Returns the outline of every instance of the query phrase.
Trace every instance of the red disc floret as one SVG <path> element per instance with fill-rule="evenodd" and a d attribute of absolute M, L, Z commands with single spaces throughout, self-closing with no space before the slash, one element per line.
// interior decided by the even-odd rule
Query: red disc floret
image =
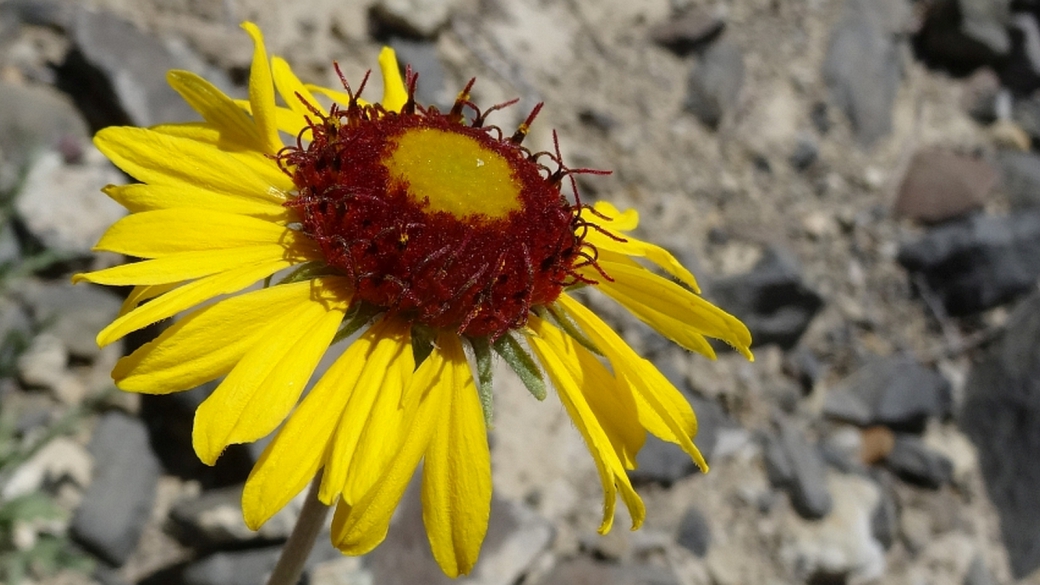
<path fill-rule="evenodd" d="M 467 335 L 497 337 L 526 323 L 530 308 L 553 302 L 566 286 L 582 279 L 575 269 L 590 257 L 583 249 L 583 226 L 577 203 L 571 204 L 560 192 L 560 178 L 568 173 L 562 166 L 554 172 L 538 162 L 539 157 L 521 146 L 516 136 L 526 133 L 526 123 L 512 138 L 504 139 L 499 128 L 482 126 L 483 116 L 478 112 L 474 122 L 467 124 L 459 113 L 465 99 L 462 95 L 449 114 L 416 106 L 411 99 L 401 113 L 387 112 L 379 106 L 361 106 L 355 98 L 346 109 L 334 109 L 304 130 L 296 146 L 283 151 L 278 160 L 293 180 L 298 194 L 287 204 L 300 212 L 302 231 L 318 243 L 328 264 L 352 280 L 356 299 L 379 306 L 388 312 L 431 327 L 450 328 Z M 418 129 L 435 129 L 467 136 L 506 159 L 519 190 L 519 206 L 502 217 L 473 214 L 461 217 L 445 211 L 432 211 L 419 193 L 409 194 L 407 183 L 392 179 L 385 163 L 403 133 Z"/>

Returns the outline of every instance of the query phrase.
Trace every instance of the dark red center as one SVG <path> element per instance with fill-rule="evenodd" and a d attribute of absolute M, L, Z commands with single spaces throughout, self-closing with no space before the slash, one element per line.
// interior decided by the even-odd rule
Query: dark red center
<path fill-rule="evenodd" d="M 559 180 L 516 140 L 501 138 L 498 128 L 467 126 L 459 116 L 440 114 L 435 109 L 390 114 L 377 107 L 352 104 L 347 110 L 336 110 L 308 128 L 311 143 L 287 149 L 279 160 L 292 177 L 299 195 L 287 204 L 300 212 L 303 232 L 320 244 L 327 263 L 354 281 L 355 297 L 415 322 L 434 327 L 454 329 L 465 335 L 498 337 L 506 331 L 523 326 L 532 307 L 553 302 L 565 286 L 575 281 L 574 264 L 581 251 L 578 208 L 561 194 Z M 434 129 L 470 137 L 482 147 L 506 159 L 519 192 L 519 206 L 503 217 L 474 214 L 461 217 L 445 211 L 432 211 L 420 192 L 409 194 L 408 183 L 392 179 L 386 165 L 402 134 L 421 129 Z"/>

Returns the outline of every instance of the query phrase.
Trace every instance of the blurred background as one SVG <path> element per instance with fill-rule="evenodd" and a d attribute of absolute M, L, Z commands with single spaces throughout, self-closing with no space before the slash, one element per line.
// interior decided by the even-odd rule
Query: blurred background
<path fill-rule="evenodd" d="M 120 308 L 119 291 L 69 285 L 69 274 L 122 261 L 89 251 L 103 230 L 124 212 L 98 191 L 105 184 L 130 181 L 91 146 L 91 133 L 114 124 L 144 125 L 198 119 L 164 82 L 169 68 L 197 71 L 233 96 L 244 96 L 252 45 L 238 23 L 253 19 L 264 31 L 269 52 L 285 57 L 305 81 L 337 86 L 333 60 L 356 85 L 386 44 L 419 74 L 418 101 L 446 107 L 470 77 L 478 78 L 472 99 L 484 107 L 518 97 L 520 104 L 492 115 L 491 122 L 511 132 L 537 102 L 546 102 L 526 145 L 547 150 L 556 128 L 567 165 L 612 170 L 613 175 L 578 177 L 584 201 L 602 199 L 641 210 L 640 234 L 669 248 L 700 277 L 706 296 L 746 321 L 755 336 L 755 364 L 723 349 L 715 362 L 674 347 L 601 297 L 588 300 L 691 399 L 700 419 L 699 443 L 713 469 L 701 475 L 679 449 L 649 438 L 633 474 L 649 511 L 644 529 L 631 533 L 623 516 L 605 538 L 597 535 L 602 499 L 592 460 L 558 402 L 536 402 L 503 367 L 497 380 L 493 450 L 495 493 L 491 526 L 478 568 L 463 583 L 641 585 L 1040 583 L 1040 163 L 1034 147 L 1040 135 L 1040 2 L 1031 0 L 270 0 L 0 1 L 0 583 L 252 585 L 263 581 L 293 523 L 295 504 L 254 534 L 244 527 L 238 505 L 241 486 L 263 445 L 231 448 L 212 469 L 197 462 L 190 445 L 191 413 L 211 388 L 161 398 L 115 392 L 108 374 L 116 358 L 150 334 L 99 350 L 92 339 Z M 363 559 L 342 557 L 321 537 L 305 578 L 318 585 L 447 583 L 429 555 L 416 496 L 407 495 L 385 544 Z M 365 95 L 377 99 L 381 87 L 376 70 Z"/>

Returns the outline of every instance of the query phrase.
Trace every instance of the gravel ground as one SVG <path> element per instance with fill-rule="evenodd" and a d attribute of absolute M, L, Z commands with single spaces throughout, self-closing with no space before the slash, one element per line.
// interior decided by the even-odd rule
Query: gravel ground
<path fill-rule="evenodd" d="M 1035 324 L 1040 256 L 1040 159 L 1033 150 L 1040 133 L 1040 4 L 1026 0 L 551 0 L 147 1 L 39 2 L 7 0 L 0 7 L 0 515 L 33 497 L 58 511 L 55 521 L 24 511 L 13 524 L 0 519 L 0 572 L 28 560 L 37 583 L 256 583 L 268 571 L 293 521 L 294 506 L 255 535 L 241 525 L 237 493 L 258 450 L 231 448 L 214 469 L 201 466 L 190 451 L 191 412 L 211 387 L 174 397 L 144 398 L 112 392 L 108 372 L 124 348 L 93 346 L 92 336 L 120 307 L 114 291 L 68 286 L 68 274 L 121 261 L 89 252 L 91 244 L 122 211 L 99 192 L 101 185 L 128 181 L 89 145 L 90 133 L 110 124 L 148 125 L 194 117 L 163 82 L 169 68 L 196 70 L 233 95 L 244 95 L 252 46 L 238 22 L 253 19 L 264 31 L 269 52 L 286 57 L 303 80 L 335 86 L 334 60 L 350 80 L 360 80 L 385 43 L 420 74 L 419 99 L 446 106 L 471 77 L 477 78 L 472 101 L 485 106 L 519 97 L 519 104 L 495 114 L 491 122 L 511 131 L 538 101 L 544 106 L 526 145 L 551 150 L 553 129 L 569 166 L 611 170 L 610 176 L 579 176 L 582 197 L 640 209 L 642 235 L 671 249 L 699 276 L 707 297 L 746 320 L 756 337 L 754 364 L 722 349 L 716 362 L 675 349 L 601 297 L 587 299 L 691 397 L 712 472 L 699 475 L 676 449 L 649 441 L 633 476 L 648 507 L 644 529 L 596 535 L 602 500 L 593 462 L 560 405 L 536 402 L 504 369 L 498 377 L 492 452 L 496 495 L 490 536 L 470 583 L 716 584 L 846 583 L 941 584 L 1040 583 L 1040 478 L 1034 468 L 1040 452 L 1040 325 Z M 415 499 L 408 496 L 383 547 L 359 561 L 318 546 L 307 574 L 311 584 L 438 583 L 443 579 L 427 552 Z M 63 553 L 48 567 L 39 543 L 56 542 Z"/>

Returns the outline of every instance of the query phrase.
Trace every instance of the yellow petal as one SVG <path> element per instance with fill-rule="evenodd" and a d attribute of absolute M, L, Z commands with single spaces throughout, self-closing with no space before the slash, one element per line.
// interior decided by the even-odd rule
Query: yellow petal
<path fill-rule="evenodd" d="M 123 390 L 159 394 L 189 389 L 226 374 L 257 341 L 273 322 L 295 313 L 308 302 L 311 292 L 309 283 L 296 283 L 267 288 L 239 295 L 196 310 L 180 319 L 151 342 L 145 344 L 117 363 L 112 375 L 118 386 Z"/>
<path fill-rule="evenodd" d="M 578 374 L 573 375 L 582 382 L 579 387 L 585 401 L 608 438 L 614 451 L 617 455 L 625 469 L 634 469 L 636 465 L 636 455 L 645 442 L 645 429 L 639 422 L 636 400 L 627 384 L 620 384 L 598 358 L 585 348 L 546 323 L 542 322 L 542 326 L 552 330 L 548 340 L 561 340 L 567 344 L 565 351 L 570 358 L 569 364 Z"/>
<path fill-rule="evenodd" d="M 369 491 L 352 505 L 342 500 L 337 507 L 332 524 L 332 543 L 345 554 L 358 555 L 369 552 L 385 539 L 392 515 L 429 443 L 439 417 L 444 416 L 450 391 L 445 382 L 447 361 L 443 354 L 435 347 L 430 356 L 419 366 L 411 380 L 403 398 L 407 432 L 400 448 Z"/>
<path fill-rule="evenodd" d="M 279 224 L 239 214 L 195 208 L 179 207 L 136 213 L 123 217 L 107 229 L 94 249 L 100 251 L 108 251 L 141 258 L 158 258 L 180 253 L 280 244 L 295 241 L 299 238 L 299 234 Z"/>
<path fill-rule="evenodd" d="M 276 154 L 283 146 L 279 138 L 275 117 L 275 101 L 273 81 L 262 34 L 258 27 L 250 22 L 244 22 L 241 27 L 250 35 L 254 43 L 254 50 L 250 72 L 249 95 L 251 110 L 259 135 L 264 145 L 264 151 L 269 154 Z"/>
<path fill-rule="evenodd" d="M 249 193 L 250 198 L 272 199 L 280 205 L 288 199 L 286 193 L 295 189 L 291 177 L 283 171 L 276 160 L 256 147 L 245 149 L 238 145 L 224 139 L 219 129 L 206 123 L 189 122 L 191 123 L 171 123 L 152 126 L 149 130 L 160 135 L 197 142 L 201 145 L 213 147 L 234 161 L 245 166 L 259 178 L 271 185 L 266 194 Z"/>
<path fill-rule="evenodd" d="M 612 258 L 613 254 L 628 257 L 644 257 L 687 285 L 697 294 L 701 291 L 693 274 L 680 263 L 670 252 L 656 245 L 643 241 L 621 232 L 635 229 L 638 224 L 638 213 L 632 209 L 622 213 L 609 202 L 597 202 L 593 207 L 600 216 L 585 209 L 581 212 L 583 219 L 613 233 L 609 235 L 595 229 L 590 229 L 586 232 L 585 241 L 594 246 L 600 253 L 601 258 L 606 260 L 623 261 L 619 258 Z"/>
<path fill-rule="evenodd" d="M 603 226 L 610 231 L 632 231 L 638 227 L 639 220 L 638 211 L 631 207 L 622 213 L 618 208 L 608 201 L 598 201 L 593 205 L 594 213 L 586 209 L 582 209 L 582 217 L 586 219 L 591 223 Z"/>
<path fill-rule="evenodd" d="M 318 252 L 297 245 L 298 250 L 275 244 L 220 250 L 186 252 L 109 268 L 94 272 L 74 275 L 74 282 L 88 281 L 98 284 L 123 286 L 136 285 L 155 285 L 190 280 L 241 267 L 278 261 L 286 266 L 316 257 Z"/>
<path fill-rule="evenodd" d="M 415 370 L 414 354 L 411 349 L 410 332 L 406 322 L 395 336 L 399 339 L 400 352 L 394 355 L 387 367 L 382 386 L 361 432 L 342 490 L 343 498 L 349 502 L 356 502 L 371 489 L 393 457 L 410 430 L 406 425 L 403 397 Z M 345 412 L 344 424 L 355 424 L 348 420 Z"/>
<path fill-rule="evenodd" d="M 306 118 L 299 113 L 286 107 L 276 106 L 274 112 L 276 126 L 278 130 L 285 133 L 294 138 L 300 135 L 301 131 L 307 128 L 308 124 Z M 246 112 L 251 112 L 251 103 L 247 100 L 235 100 L 235 104 Z M 318 94 L 313 86 L 305 85 L 304 88 Z"/>
<path fill-rule="evenodd" d="M 275 85 L 282 99 L 290 109 L 301 116 L 315 117 L 313 113 L 301 100 L 302 99 L 313 108 L 327 115 L 325 108 L 316 100 L 312 94 L 293 72 L 285 60 L 276 56 L 271 59 L 271 66 Z"/>
<path fill-rule="evenodd" d="M 442 335 L 438 345 L 447 360 L 444 384 L 449 394 L 449 403 L 439 419 L 424 458 L 422 489 L 423 517 L 432 552 L 445 574 L 452 578 L 469 573 L 476 562 L 488 525 L 492 489 L 489 448 L 483 412 L 471 371 L 460 340 L 452 335 Z"/>
<path fill-rule="evenodd" d="M 263 143 L 252 120 L 239 108 L 234 104 L 233 100 L 205 79 L 191 72 L 174 70 L 167 73 L 167 80 L 171 87 L 181 95 L 190 106 L 194 109 L 211 125 L 217 129 L 224 141 L 237 144 L 239 148 L 250 149 L 263 148 Z"/>
<path fill-rule="evenodd" d="M 267 332 L 243 357 L 214 392 L 197 408 L 193 432 L 193 445 L 198 456 L 205 464 L 212 465 L 228 445 L 255 441 L 273 431 L 285 418 L 295 404 L 342 321 L 349 299 L 345 299 L 336 291 L 327 289 L 321 279 L 309 281 L 313 288 L 300 313 L 289 315 L 275 322 Z"/>
<path fill-rule="evenodd" d="M 231 213 L 253 217 L 283 225 L 296 220 L 295 213 L 281 204 L 250 198 L 239 197 L 233 194 L 211 192 L 191 186 L 150 185 L 141 183 L 124 185 L 110 185 L 102 189 L 108 196 L 134 213 L 164 209 L 183 208 Z"/>
<path fill-rule="evenodd" d="M 383 97 L 381 103 L 385 110 L 398 113 L 407 101 L 408 97 L 407 91 L 402 78 L 395 51 L 389 47 L 382 47 L 378 60 L 384 83 Z"/>
<path fill-rule="evenodd" d="M 219 128 L 206 123 L 189 122 L 187 123 L 170 123 L 153 126 L 147 129 L 154 133 L 173 138 L 182 139 L 198 143 L 202 146 L 212 147 L 234 161 L 246 167 L 264 181 L 268 182 L 272 188 L 266 194 L 248 193 L 249 197 L 256 199 L 273 200 L 280 204 L 287 200 L 286 192 L 295 188 L 290 176 L 283 171 L 275 160 L 256 147 L 245 148 L 238 144 L 225 139 Z"/>
<path fill-rule="evenodd" d="M 684 348 L 701 354 L 713 360 L 717 359 L 716 353 L 705 337 L 688 326 L 687 322 L 661 313 L 625 295 L 617 289 L 603 287 L 602 284 L 600 290 L 612 298 L 645 323 L 661 334 Z"/>
<path fill-rule="evenodd" d="M 327 504 L 333 504 L 351 479 L 350 470 L 355 457 L 362 455 L 359 450 L 376 446 L 370 445 L 359 446 L 359 439 L 367 427 L 374 425 L 381 436 L 380 447 L 385 448 L 399 445 L 396 425 L 379 426 L 389 420 L 382 416 L 377 416 L 376 405 L 382 403 L 380 413 L 388 407 L 402 415 L 401 398 L 404 388 L 399 374 L 402 362 L 414 368 L 409 332 L 410 324 L 396 319 L 385 319 L 369 329 L 351 348 L 357 347 L 358 355 L 355 359 L 358 363 L 351 377 L 341 377 L 340 389 L 349 399 L 327 450 L 325 469 L 318 497 Z M 375 474 L 361 479 L 371 483 L 382 469 L 375 469 Z M 389 456 L 379 463 L 386 465 Z"/>
<path fill-rule="evenodd" d="M 570 417 L 582 435 L 596 464 L 604 494 L 604 515 L 599 531 L 604 534 L 611 529 L 618 491 L 632 515 L 632 529 L 639 528 L 645 516 L 645 509 L 641 500 L 632 487 L 624 467 L 607 432 L 590 406 L 583 391 L 586 387 L 595 392 L 595 387 L 589 386 L 589 363 L 580 359 L 579 346 L 575 341 L 541 319 L 531 316 L 528 323 L 529 331 L 526 339 L 553 382 Z M 601 379 L 600 375 L 592 379 Z"/>
<path fill-rule="evenodd" d="M 656 328 L 663 334 L 680 343 L 686 342 L 689 332 L 726 341 L 749 359 L 754 359 L 750 351 L 751 337 L 745 325 L 736 318 L 699 296 L 688 291 L 676 284 L 639 267 L 601 260 L 600 266 L 612 277 L 613 281 L 601 281 L 597 287 Z M 654 322 L 645 319 L 648 312 L 644 308 L 665 318 Z M 677 326 L 668 325 L 673 320 Z"/>
<path fill-rule="evenodd" d="M 180 286 L 131 311 L 120 316 L 98 334 L 97 339 L 98 345 L 103 347 L 121 338 L 130 332 L 137 330 L 195 306 L 214 297 L 239 291 L 278 271 L 291 265 L 291 261 L 277 259 L 261 263 L 243 266 Z"/>
<path fill-rule="evenodd" d="M 351 395 L 350 389 L 355 385 L 372 345 L 372 335 L 367 333 L 348 347 L 316 384 L 265 450 L 251 472 L 243 493 L 243 512 L 247 526 L 255 530 L 285 505 L 303 489 L 319 469 Z"/>
<path fill-rule="evenodd" d="M 692 408 L 680 392 L 649 361 L 642 358 L 618 335 L 605 323 L 590 310 L 566 295 L 561 295 L 557 302 L 597 347 L 603 351 L 615 371 L 632 389 L 636 401 L 640 424 L 659 438 L 680 445 L 705 473 L 708 469 L 707 463 L 692 441 L 697 431 L 697 422 Z"/>
<path fill-rule="evenodd" d="M 238 196 L 281 204 L 287 199 L 283 189 L 292 187 L 291 181 L 283 174 L 274 161 L 251 155 L 226 152 L 213 145 L 195 139 L 149 129 L 125 127 L 111 127 L 99 131 L 94 139 L 96 146 L 117 166 L 140 181 L 151 184 L 178 186 L 185 185 L 220 193 L 230 193 Z"/>
<path fill-rule="evenodd" d="M 123 303 L 117 316 L 123 316 L 139 306 L 144 301 L 149 300 L 167 292 L 181 285 L 181 281 L 159 285 L 147 285 L 135 286 Z"/>
<path fill-rule="evenodd" d="M 306 84 L 306 87 L 312 92 L 319 95 L 322 95 L 344 108 L 350 104 L 350 97 L 348 93 L 320 86 L 310 84 Z M 360 105 L 368 105 L 368 102 L 359 99 L 358 101 Z"/>

